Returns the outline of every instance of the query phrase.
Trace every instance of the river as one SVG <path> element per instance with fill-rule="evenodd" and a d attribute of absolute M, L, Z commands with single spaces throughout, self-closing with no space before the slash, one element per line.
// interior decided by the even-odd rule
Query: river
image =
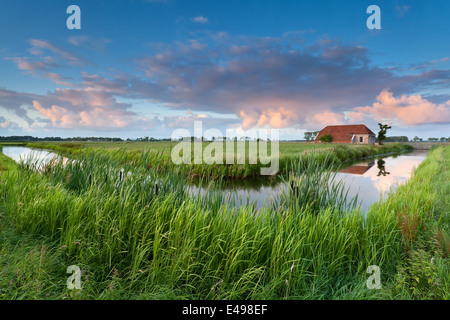
<path fill-rule="evenodd" d="M 374 158 L 355 163 L 337 172 L 336 180 L 343 180 L 346 186 L 349 190 L 347 198 L 351 198 L 357 195 L 362 210 L 367 210 L 373 203 L 385 198 L 391 190 L 393 193 L 399 185 L 403 184 L 411 177 L 412 173 L 427 156 L 428 151 L 422 150 L 415 150 L 413 152 Z M 237 180 L 227 181 L 223 183 L 222 190 L 226 196 L 234 199 L 237 205 L 241 205 L 248 202 L 254 204 L 257 209 L 270 205 L 271 201 L 280 195 L 288 186 L 278 178 L 268 178 Z M 22 160 L 32 159 L 38 162 L 40 167 L 58 155 L 48 150 L 36 150 L 25 147 L 13 147 L 3 146 L 3 153 L 18 162 Z M 200 191 L 201 194 L 206 194 L 208 188 L 202 187 L 199 189 L 198 185 L 192 184 L 190 187 L 190 193 L 196 194 Z"/>

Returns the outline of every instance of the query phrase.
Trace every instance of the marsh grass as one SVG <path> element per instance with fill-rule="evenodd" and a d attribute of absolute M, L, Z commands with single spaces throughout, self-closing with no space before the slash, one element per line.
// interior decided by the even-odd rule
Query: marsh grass
<path fill-rule="evenodd" d="M 332 208 L 333 211 L 340 213 L 357 209 L 358 201 L 357 196 L 348 200 L 348 187 L 344 184 L 342 180 L 337 180 L 337 171 L 341 164 L 335 159 L 331 153 L 322 153 L 318 154 L 314 151 L 308 153 L 289 164 L 286 164 L 286 171 L 288 174 L 282 176 L 283 181 L 288 187 L 289 192 L 282 193 L 280 197 L 279 202 L 275 203 L 276 207 L 282 206 L 287 209 L 299 211 L 308 208 L 314 212 L 318 213 L 325 208 Z"/>
<path fill-rule="evenodd" d="M 190 164 L 175 165 L 171 158 L 170 152 L 175 143 L 171 142 L 161 143 L 157 142 L 149 143 L 135 143 L 136 146 L 128 148 L 122 147 L 125 143 L 110 143 L 113 147 L 107 147 L 108 144 L 96 143 L 81 143 L 77 144 L 71 143 L 27 143 L 28 147 L 54 150 L 63 155 L 71 157 L 75 157 L 82 153 L 93 152 L 115 158 L 119 157 L 124 164 L 141 165 L 154 169 L 167 172 L 182 169 L 186 176 L 192 178 L 225 179 L 243 179 L 261 176 L 261 169 L 268 166 L 264 159 L 271 155 L 271 142 L 267 145 L 268 154 L 257 154 L 258 163 L 254 164 L 249 164 L 249 143 L 245 143 L 245 154 L 241 155 L 245 160 L 245 164 L 226 164 L 226 157 L 225 142 L 223 146 L 224 158 L 221 165 L 211 165 L 204 162 L 200 164 L 194 164 L 193 154 Z M 367 145 L 344 145 L 280 142 L 280 156 L 271 160 L 280 162 L 277 174 L 286 174 L 296 165 L 300 158 L 322 162 L 326 165 L 333 163 L 339 165 L 355 160 L 379 155 L 392 154 L 413 150 L 412 146 L 395 143 L 381 146 Z M 210 142 L 204 142 L 201 147 L 205 149 Z M 237 143 L 233 151 L 236 159 L 237 155 Z M 313 159 L 307 155 L 312 152 L 315 154 Z M 151 157 L 153 161 L 148 161 Z M 131 146 L 135 144 L 126 144 Z"/>
<path fill-rule="evenodd" d="M 298 170 L 307 170 L 303 176 L 308 181 L 299 185 L 307 197 L 313 185 L 319 200 L 311 206 L 311 197 L 302 202 L 285 199 L 278 208 L 264 209 L 257 213 L 252 206 L 234 207 L 210 186 L 211 191 L 204 197 L 188 195 L 181 172 L 163 175 L 143 164 L 152 163 L 151 168 L 159 168 L 159 158 L 151 153 L 143 154 L 131 164 L 125 152 L 117 152 L 112 156 L 87 150 L 80 153 L 74 160 L 54 162 L 43 174 L 24 168 L 6 173 L 1 189 L 7 196 L 5 210 L 12 219 L 18 232 L 44 236 L 57 242 L 67 257 L 66 263 L 84 266 L 89 272 L 91 281 L 102 283 L 110 279 L 114 269 L 118 271 L 127 290 L 144 290 L 156 286 L 169 287 L 191 297 L 212 299 L 283 298 L 301 297 L 312 286 L 318 286 L 325 297 L 328 293 L 325 288 L 334 282 L 336 275 L 361 273 L 367 265 L 389 255 L 390 245 L 381 241 L 373 243 L 373 239 L 386 238 L 384 223 L 363 229 L 364 217 L 358 214 L 337 214 L 343 207 L 343 200 L 336 201 L 342 194 L 343 186 L 334 185 L 322 190 L 329 175 L 324 173 L 324 165 L 311 154 L 312 159 L 298 165 Z"/>
<path fill-rule="evenodd" d="M 0 193 L 3 197 L 2 210 L 16 233 L 46 238 L 63 266 L 78 265 L 84 271 L 82 279 L 84 289 L 77 293 L 68 293 L 60 278 L 67 279 L 64 269 L 55 275 L 51 283 L 62 284 L 62 288 L 46 283 L 47 290 L 61 290 L 57 297 L 76 298 L 159 298 L 163 297 L 201 299 L 301 299 L 362 298 L 408 298 L 423 297 L 433 289 L 433 297 L 448 297 L 448 257 L 436 255 L 436 265 L 423 273 L 418 273 L 429 256 L 415 253 L 422 238 L 431 239 L 427 245 L 437 249 L 448 237 L 448 211 L 436 206 L 437 189 L 433 182 L 445 160 L 444 151 L 437 148 L 419 168 L 410 182 L 398 188 L 395 195 L 371 207 L 365 216 L 345 198 L 345 188 L 337 183 L 324 185 L 325 178 L 333 178 L 332 174 L 324 170 L 325 163 L 336 161 L 311 152 L 308 159 L 292 163 L 289 177 L 295 181 L 299 196 L 293 197 L 294 190 L 279 200 L 278 205 L 256 212 L 253 206 L 235 207 L 216 191 L 215 182 L 203 181 L 211 189 L 206 196 L 188 194 L 185 183 L 186 167 L 170 173 L 164 165 L 165 158 L 150 152 L 131 157 L 123 151 L 107 153 L 82 150 L 75 159 L 66 163 L 56 162 L 42 174 L 25 168 L 5 171 L 1 177 Z M 399 223 L 399 214 L 418 214 L 416 235 L 408 248 Z M 366 270 L 369 265 L 379 265 L 382 271 L 383 292 L 370 291 L 365 286 Z M 436 286 L 425 285 L 431 276 Z M 413 282 L 417 274 L 422 281 Z"/>

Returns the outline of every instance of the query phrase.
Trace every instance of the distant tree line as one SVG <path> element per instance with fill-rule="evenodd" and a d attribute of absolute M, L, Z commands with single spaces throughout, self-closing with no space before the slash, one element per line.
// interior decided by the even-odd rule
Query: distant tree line
<path fill-rule="evenodd" d="M 130 139 L 127 139 L 127 141 L 139 141 L 143 142 L 142 141 L 146 142 L 151 141 L 172 141 L 170 140 L 172 139 L 168 138 L 157 139 L 153 137 L 149 137 L 148 136 L 144 137 L 138 138 L 134 140 Z"/>
<path fill-rule="evenodd" d="M 408 137 L 404 136 L 389 136 L 391 137 L 387 137 L 385 141 L 388 142 L 410 142 L 408 141 L 415 142 L 421 142 L 425 141 L 432 142 L 450 142 L 450 137 L 446 138 L 446 137 L 437 138 L 433 137 L 427 138 L 426 140 L 417 136 L 415 136 L 412 140 L 408 140 Z"/>
<path fill-rule="evenodd" d="M 385 141 L 388 142 L 410 142 L 408 141 L 415 142 L 421 142 L 425 141 L 432 142 L 450 142 L 450 137 L 446 138 L 446 137 L 437 138 L 433 137 L 427 138 L 426 140 L 417 136 L 415 136 L 412 140 L 408 140 L 408 137 L 404 136 L 388 136 Z"/>
<path fill-rule="evenodd" d="M 450 142 L 450 137 L 446 138 L 446 137 L 437 138 L 435 137 L 431 137 L 426 140 L 417 136 L 416 136 L 411 140 L 414 142 L 420 142 L 424 141 L 435 142 Z"/>
<path fill-rule="evenodd" d="M 0 141 L 63 141 L 125 141 L 124 139 L 115 137 L 114 138 L 108 137 L 73 137 L 69 138 L 51 137 L 40 138 L 31 136 L 0 136 Z M 234 137 L 230 138 L 222 137 L 212 137 L 212 139 L 207 139 L 203 136 L 201 141 L 216 141 L 235 140 L 233 141 L 241 140 L 248 141 L 253 139 L 249 137 L 239 137 L 241 138 Z M 431 137 L 425 140 L 416 136 L 410 141 L 415 142 L 421 142 L 425 141 L 434 142 L 450 142 L 450 138 L 443 137 L 439 138 Z M 146 136 L 135 139 L 126 139 L 126 141 L 145 141 L 143 142 L 152 141 L 171 141 L 171 138 L 164 138 L 158 139 Z M 384 141 L 387 142 L 409 142 L 408 136 L 387 136 Z M 306 141 L 313 141 L 319 131 L 315 131 L 311 132 L 306 132 L 304 137 Z M 200 141 L 200 138 L 190 137 L 190 141 Z M 327 138 L 324 138 L 329 142 Z M 257 139 L 258 142 L 261 139 Z"/>
<path fill-rule="evenodd" d="M 388 142 L 409 142 L 409 140 L 407 136 L 389 136 L 383 141 Z"/>
<path fill-rule="evenodd" d="M 171 138 L 166 138 L 158 139 L 151 137 L 143 137 L 135 139 L 129 139 L 129 138 L 125 140 L 121 138 L 113 137 L 114 138 L 108 137 L 72 137 L 68 138 L 54 137 L 49 137 L 41 138 L 30 136 L 0 136 L 0 141 L 10 141 L 14 142 L 15 141 L 19 142 L 28 141 L 102 141 L 109 142 L 132 141 L 171 141 Z"/>
<path fill-rule="evenodd" d="M 69 138 L 53 137 L 49 137 L 41 138 L 30 136 L 0 136 L 0 141 L 124 141 L 124 140 L 120 138 L 100 137 L 73 137 Z"/>

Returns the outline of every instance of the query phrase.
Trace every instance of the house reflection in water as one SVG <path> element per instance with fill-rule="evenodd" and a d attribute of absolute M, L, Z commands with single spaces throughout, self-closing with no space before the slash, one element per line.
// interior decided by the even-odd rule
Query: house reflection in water
<path fill-rule="evenodd" d="M 339 172 L 344 173 L 346 173 L 358 175 L 362 175 L 366 172 L 372 167 L 373 167 L 375 163 L 374 161 L 369 161 L 371 162 L 367 162 L 359 163 L 341 170 L 339 170 Z"/>

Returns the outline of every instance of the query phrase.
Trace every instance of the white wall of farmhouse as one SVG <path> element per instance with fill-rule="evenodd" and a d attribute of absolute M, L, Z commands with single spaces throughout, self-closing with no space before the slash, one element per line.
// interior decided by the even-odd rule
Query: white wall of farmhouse
<path fill-rule="evenodd" d="M 375 142 L 375 137 L 374 135 L 364 134 L 354 134 L 352 139 L 352 143 L 357 144 L 374 144 Z"/>

